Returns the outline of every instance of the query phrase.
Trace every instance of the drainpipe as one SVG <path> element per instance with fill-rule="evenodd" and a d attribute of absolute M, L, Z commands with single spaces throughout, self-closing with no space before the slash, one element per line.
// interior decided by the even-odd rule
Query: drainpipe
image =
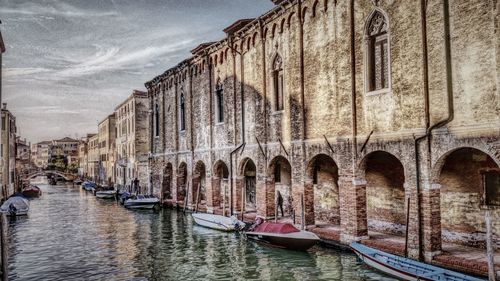
<path fill-rule="evenodd" d="M 350 0 L 350 48 L 351 70 L 351 109 L 352 113 L 351 117 L 352 127 L 352 154 L 353 152 L 352 163 L 353 174 L 355 177 L 357 170 L 357 119 L 356 96 L 356 76 L 355 67 L 356 63 L 355 48 L 355 27 L 354 0 Z"/>
<path fill-rule="evenodd" d="M 241 143 L 245 143 L 245 120 L 244 122 L 245 116 L 245 109 L 244 88 L 244 53 L 245 52 L 241 51 L 240 56 L 240 65 L 241 79 L 240 77 L 241 93 L 240 99 L 241 107 Z"/>
<path fill-rule="evenodd" d="M 299 19 L 298 21 L 300 26 L 299 31 L 299 47 L 300 53 L 299 51 L 300 59 L 300 84 L 301 106 L 302 108 L 301 112 L 302 122 L 302 129 L 303 131 L 302 136 L 302 140 L 303 142 L 306 138 L 305 102 L 305 81 L 304 72 L 305 74 L 304 65 L 304 38 L 303 34 L 304 34 L 303 28 L 304 24 L 302 12 L 302 0 L 298 0 L 298 15 Z M 303 145 L 304 147 L 304 142 Z"/>
<path fill-rule="evenodd" d="M 259 24 L 261 40 L 262 62 L 263 72 L 262 70 L 263 96 L 263 102 L 264 132 L 264 142 L 267 143 L 267 133 L 268 135 L 267 128 L 267 81 L 266 77 L 267 73 L 266 68 L 267 70 L 266 59 L 266 52 L 265 41 L 266 39 L 264 35 L 264 25 L 261 18 L 260 20 L 259 18 Z"/>
<path fill-rule="evenodd" d="M 453 91 L 451 56 L 450 29 L 449 16 L 449 0 L 443 0 L 444 31 L 445 50 L 446 68 L 448 114 L 447 118 L 440 121 L 428 128 L 430 117 L 428 83 L 427 41 L 426 43 L 426 0 L 421 0 L 422 18 L 422 28 L 423 44 L 426 48 L 423 48 L 424 64 L 424 97 L 426 109 L 426 131 L 425 135 L 415 139 L 415 153 L 416 175 L 417 208 L 418 212 L 419 251 L 419 260 L 424 261 L 423 244 L 423 229 L 421 223 L 422 222 L 420 207 L 420 170 L 419 165 L 420 163 L 418 147 L 421 140 L 426 139 L 428 144 L 428 153 L 426 161 L 428 166 L 430 166 L 431 156 L 431 139 L 433 130 L 444 126 L 451 122 L 454 118 Z"/>

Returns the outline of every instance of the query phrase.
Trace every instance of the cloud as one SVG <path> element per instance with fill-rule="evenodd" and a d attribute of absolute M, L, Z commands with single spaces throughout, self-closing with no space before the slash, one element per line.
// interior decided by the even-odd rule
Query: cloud
<path fill-rule="evenodd" d="M 73 17 L 101 17 L 116 16 L 118 13 L 115 11 L 103 11 L 87 10 L 76 7 L 64 2 L 55 1 L 51 3 L 52 5 L 28 2 L 16 5 L 15 8 L 6 8 L 4 6 L 1 10 L 3 14 L 28 15 L 38 16 L 42 15 L 49 19 L 53 19 L 53 17 L 47 17 L 48 15 L 52 16 Z"/>
<path fill-rule="evenodd" d="M 42 73 L 51 71 L 50 69 L 39 67 L 27 67 L 23 68 L 5 68 L 3 69 L 4 73 L 3 72 L 4 77 L 11 77 L 24 76 Z"/>
<path fill-rule="evenodd" d="M 137 66 L 148 64 L 150 64 L 152 60 L 183 50 L 193 43 L 193 39 L 187 39 L 174 44 L 159 46 L 150 46 L 140 49 L 128 51 L 122 50 L 118 47 L 104 48 L 100 46 L 97 46 L 99 50 L 93 55 L 82 60 L 82 62 L 72 65 L 54 75 L 56 77 L 63 79 L 78 77 L 85 75 L 94 75 L 104 71 L 110 71 L 124 69 L 131 67 L 137 69 Z"/>

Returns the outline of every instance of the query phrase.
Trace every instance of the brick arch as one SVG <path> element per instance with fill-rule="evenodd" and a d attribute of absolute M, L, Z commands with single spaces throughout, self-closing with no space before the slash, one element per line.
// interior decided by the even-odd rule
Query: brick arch
<path fill-rule="evenodd" d="M 278 193 L 282 200 L 282 210 L 279 208 L 278 216 L 292 216 L 293 209 L 292 202 L 292 167 L 290 161 L 283 155 L 276 155 L 269 163 L 267 170 L 267 174 L 266 197 L 271 205 L 266 208 L 272 213 L 275 208 L 274 204 Z"/>
<path fill-rule="evenodd" d="M 290 27 L 291 24 L 293 20 L 295 13 L 296 12 L 292 12 L 288 15 L 287 22 L 288 27 Z"/>
<path fill-rule="evenodd" d="M 237 191 L 240 195 L 239 201 L 244 199 L 244 205 L 242 206 L 245 211 L 255 212 L 258 206 L 257 197 L 257 176 L 257 166 L 255 162 L 249 157 L 245 157 L 240 163 L 238 171 L 237 187 Z M 241 204 L 241 202 L 237 202 L 237 204 Z"/>
<path fill-rule="evenodd" d="M 181 162 L 178 167 L 176 175 L 177 179 L 176 192 L 177 196 L 176 200 L 182 202 L 183 202 L 187 193 L 187 188 L 188 174 L 187 165 L 185 162 Z"/>
<path fill-rule="evenodd" d="M 162 200 L 168 200 L 172 199 L 172 193 L 173 195 L 172 188 L 172 184 L 173 168 L 172 163 L 168 162 L 163 169 L 162 187 L 161 196 Z"/>
<path fill-rule="evenodd" d="M 481 147 L 477 145 L 472 145 L 468 144 L 463 146 L 458 145 L 454 148 L 450 149 L 436 158 L 437 160 L 432 164 L 430 179 L 432 183 L 438 183 L 440 174 L 443 167 L 445 163 L 447 157 L 458 150 L 465 148 L 469 148 L 477 150 L 487 155 L 495 162 L 498 167 L 500 167 L 500 159 L 496 157 L 495 153 L 492 149 L 485 147 Z"/>
<path fill-rule="evenodd" d="M 497 160 L 485 151 L 474 147 L 466 146 L 452 149 L 443 154 L 437 161 L 433 168 L 432 173 L 436 173 L 437 179 L 433 182 L 440 184 L 435 186 L 439 186 L 438 193 L 440 215 L 439 223 L 434 226 L 441 231 L 441 241 L 460 244 L 472 247 L 481 248 L 485 248 L 485 236 L 486 228 L 484 222 L 484 210 L 482 205 L 482 201 L 484 193 L 484 187 L 492 188 L 484 185 L 483 176 L 482 172 L 492 170 L 499 171 L 499 165 Z M 493 224 L 493 239 L 498 239 L 498 233 L 500 233 L 500 226 L 497 224 Z M 500 216 L 500 210 L 493 209 L 491 214 L 493 218 Z"/>
<path fill-rule="evenodd" d="M 306 224 L 315 224 L 319 222 L 328 224 L 339 225 L 341 220 L 340 215 L 339 178 L 339 167 L 332 157 L 323 153 L 318 153 L 307 162 L 305 173 L 305 178 L 304 193 Z"/>
<path fill-rule="evenodd" d="M 206 166 L 202 160 L 198 160 L 195 165 L 193 170 L 192 179 L 192 196 L 191 201 L 195 204 L 198 197 L 198 185 L 200 188 L 200 197 L 199 195 L 200 204 L 203 205 L 205 200 L 206 203 L 206 191 L 205 193 L 206 183 L 207 177 Z"/>
<path fill-rule="evenodd" d="M 405 170 L 401 161 L 395 155 L 383 150 L 375 150 L 365 155 L 361 161 L 359 167 L 359 173 L 366 182 L 366 210 L 368 230 L 397 235 L 403 235 L 406 226 L 405 179 Z"/>
<path fill-rule="evenodd" d="M 213 209 L 216 214 L 220 209 L 224 213 L 229 207 L 230 198 L 229 181 L 229 170 L 227 165 L 224 161 L 219 159 L 214 163 L 212 167 L 211 188 L 207 193 L 207 205 Z"/>

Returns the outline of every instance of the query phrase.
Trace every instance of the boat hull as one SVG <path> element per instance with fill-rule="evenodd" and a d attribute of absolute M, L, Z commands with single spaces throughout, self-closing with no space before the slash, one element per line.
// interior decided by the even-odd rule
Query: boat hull
<path fill-rule="evenodd" d="M 22 193 L 25 197 L 30 198 L 35 198 L 40 196 L 41 195 L 41 191 L 39 190 L 33 189 L 29 189 L 27 190 L 23 190 Z"/>
<path fill-rule="evenodd" d="M 204 227 L 222 231 L 230 232 L 236 230 L 236 228 L 231 219 L 231 218 L 226 217 L 218 215 L 206 214 L 197 213 L 193 213 L 192 216 L 196 224 L 197 224 Z"/>
<path fill-rule="evenodd" d="M 114 199 L 115 197 L 115 193 L 106 193 L 96 192 L 96 197 L 102 199 Z"/>
<path fill-rule="evenodd" d="M 132 209 L 152 209 L 159 203 L 129 203 L 125 202 L 124 204 L 125 208 Z"/>
<path fill-rule="evenodd" d="M 380 271 L 403 280 L 434 280 L 477 281 L 484 280 L 481 279 L 431 265 L 423 263 L 406 258 L 400 257 L 371 248 L 355 242 L 350 246 L 358 256 L 358 257 L 368 265 Z"/>
<path fill-rule="evenodd" d="M 274 247 L 293 250 L 303 251 L 307 250 L 315 245 L 320 239 L 316 237 L 307 237 L 299 235 L 307 232 L 304 231 L 288 234 L 280 234 L 260 232 L 245 232 L 246 237 L 255 241 L 269 246 Z"/>

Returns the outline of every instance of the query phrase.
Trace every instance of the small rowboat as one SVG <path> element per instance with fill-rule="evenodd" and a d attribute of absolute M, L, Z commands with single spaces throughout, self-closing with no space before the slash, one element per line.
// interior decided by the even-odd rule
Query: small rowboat
<path fill-rule="evenodd" d="M 39 197 L 42 193 L 41 189 L 39 187 L 32 185 L 30 185 L 22 190 L 22 194 L 26 197 L 28 198 L 32 198 Z"/>
<path fill-rule="evenodd" d="M 482 279 L 459 273 L 453 271 L 430 265 L 410 259 L 394 255 L 368 247 L 359 243 L 354 242 L 351 243 L 351 247 L 358 256 L 362 260 L 368 265 L 385 273 L 404 280 L 428 280 L 451 281 L 485 281 Z"/>
<path fill-rule="evenodd" d="M 159 206 L 159 199 L 153 196 L 145 195 L 137 195 L 137 197 L 136 198 L 132 198 L 125 200 L 124 205 L 126 208 L 131 209 L 151 209 L 158 208 L 155 206 Z"/>
<path fill-rule="evenodd" d="M 100 191 L 96 191 L 96 194 L 95 194 L 97 198 L 106 199 L 114 199 L 116 194 L 116 191 L 114 190 L 104 190 Z"/>
<path fill-rule="evenodd" d="M 246 237 L 261 243 L 274 247 L 304 251 L 312 247 L 320 240 L 318 236 L 311 232 L 297 229 L 296 227 L 289 223 L 285 223 L 263 222 L 255 227 L 253 230 L 245 232 Z"/>
<path fill-rule="evenodd" d="M 237 230 L 242 229 L 245 225 L 244 223 L 238 220 L 234 216 L 230 217 L 227 217 L 220 215 L 201 213 L 193 213 L 192 216 L 196 224 L 205 227 L 218 230 L 231 232 Z"/>
<path fill-rule="evenodd" d="M 27 215 L 29 210 L 29 201 L 23 196 L 18 194 L 14 194 L 7 200 L 2 204 L 0 208 L 0 212 L 5 213 L 9 216 L 20 216 Z"/>

